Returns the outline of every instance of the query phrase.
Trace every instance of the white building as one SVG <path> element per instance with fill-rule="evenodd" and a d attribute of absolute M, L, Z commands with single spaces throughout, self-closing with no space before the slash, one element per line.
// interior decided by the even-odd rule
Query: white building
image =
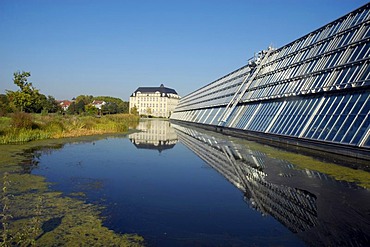
<path fill-rule="evenodd" d="M 174 89 L 168 88 L 161 84 L 160 87 L 139 87 L 130 97 L 129 105 L 130 109 L 130 113 L 135 106 L 137 110 L 140 115 L 144 115 L 156 117 L 160 117 L 169 118 L 177 105 L 179 101 L 180 97 Z"/>

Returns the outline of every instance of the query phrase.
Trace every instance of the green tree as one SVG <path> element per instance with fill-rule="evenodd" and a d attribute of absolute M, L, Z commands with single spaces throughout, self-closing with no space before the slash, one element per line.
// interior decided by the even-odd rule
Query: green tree
<path fill-rule="evenodd" d="M 79 114 L 81 114 L 85 112 L 85 105 L 88 105 L 85 103 L 86 102 L 82 100 L 78 101 L 76 99 L 76 112 Z"/>
<path fill-rule="evenodd" d="M 134 115 L 139 115 L 139 114 L 138 110 L 136 106 L 135 106 L 131 108 L 130 113 Z"/>
<path fill-rule="evenodd" d="M 9 100 L 8 96 L 4 94 L 0 94 L 0 116 L 2 116 L 6 114 L 11 112 L 11 109 Z"/>
<path fill-rule="evenodd" d="M 42 103 L 42 110 L 47 112 L 50 113 L 55 113 L 61 110 L 61 108 L 60 106 L 54 97 L 49 95 L 46 99 L 46 96 Z"/>
<path fill-rule="evenodd" d="M 151 116 L 152 112 L 152 110 L 149 106 L 146 110 L 147 116 Z"/>
<path fill-rule="evenodd" d="M 75 98 L 76 104 L 77 104 L 82 101 L 85 104 L 83 105 L 87 105 L 93 102 L 94 98 L 92 95 L 80 95 L 78 96 L 77 96 L 76 100 Z"/>
<path fill-rule="evenodd" d="M 42 102 L 45 96 L 39 93 L 39 90 L 33 87 L 32 83 L 28 82 L 28 77 L 30 77 L 30 72 L 18 72 L 13 73 L 14 77 L 13 80 L 14 84 L 18 86 L 20 90 L 14 92 L 14 91 L 7 90 L 7 95 L 11 103 L 22 112 L 37 112 L 41 111 L 42 106 Z"/>
<path fill-rule="evenodd" d="M 124 101 L 122 103 L 118 105 L 118 109 L 119 113 L 129 113 L 129 102 L 125 101 Z"/>
<path fill-rule="evenodd" d="M 109 102 L 104 105 L 103 105 L 101 110 L 103 114 L 114 114 L 119 113 L 119 109 L 117 103 L 113 102 Z"/>
<path fill-rule="evenodd" d="M 113 113 L 113 112 L 108 110 L 109 113 L 111 114 L 118 113 L 129 113 L 129 102 L 125 101 L 122 100 L 122 99 L 109 96 L 98 96 L 93 99 L 96 100 L 104 101 L 108 104 L 111 103 L 113 104 L 111 107 L 111 108 L 116 106 L 113 105 L 115 104 L 117 106 L 117 110 Z"/>
<path fill-rule="evenodd" d="M 98 109 L 94 106 L 90 104 L 86 105 L 85 106 L 85 110 L 86 114 L 90 115 L 94 115 L 98 114 Z"/>
<path fill-rule="evenodd" d="M 67 111 L 68 114 L 77 114 L 78 113 L 76 109 L 76 103 L 74 102 L 72 102 L 68 108 Z"/>

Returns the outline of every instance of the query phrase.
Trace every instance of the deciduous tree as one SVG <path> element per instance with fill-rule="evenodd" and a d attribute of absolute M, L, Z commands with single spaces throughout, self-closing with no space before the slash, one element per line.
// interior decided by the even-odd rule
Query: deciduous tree
<path fill-rule="evenodd" d="M 20 71 L 14 73 L 14 77 L 13 80 L 14 84 L 18 86 L 21 90 L 13 91 L 7 90 L 7 95 L 11 103 L 12 103 L 22 112 L 37 112 L 41 111 L 42 106 L 42 102 L 45 96 L 39 93 L 39 90 L 33 87 L 32 83 L 28 82 L 28 77 L 30 77 L 30 72 L 18 72 Z"/>

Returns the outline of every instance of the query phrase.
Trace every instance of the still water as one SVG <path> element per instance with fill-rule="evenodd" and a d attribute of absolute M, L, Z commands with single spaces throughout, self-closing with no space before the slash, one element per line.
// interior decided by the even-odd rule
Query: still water
<path fill-rule="evenodd" d="M 61 191 L 66 195 L 79 192 L 84 193 L 86 202 L 103 206 L 104 225 L 118 233 L 136 233 L 143 236 L 148 246 L 346 246 L 366 246 L 370 240 L 370 191 L 357 183 L 344 181 L 317 171 L 320 166 L 333 166 L 346 173 L 345 167 L 341 167 L 301 155 L 289 153 L 254 143 L 206 131 L 173 124 L 168 121 L 153 120 L 141 122 L 138 127 L 141 131 L 124 137 L 112 137 L 92 142 L 72 143 L 51 152 L 41 152 L 37 159 L 38 165 L 32 170 L 33 174 L 45 176 L 52 185 L 52 190 Z M 315 165 L 315 171 L 303 166 Z M 365 172 L 365 183 L 369 181 L 369 174 Z"/>

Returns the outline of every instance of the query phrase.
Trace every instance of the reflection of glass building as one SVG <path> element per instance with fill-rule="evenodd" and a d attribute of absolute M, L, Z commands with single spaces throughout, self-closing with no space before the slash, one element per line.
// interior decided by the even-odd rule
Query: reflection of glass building
<path fill-rule="evenodd" d="M 137 148 L 148 149 L 154 149 L 160 152 L 166 149 L 173 148 L 178 141 L 177 135 L 175 131 L 171 126 L 171 124 L 169 121 L 157 120 L 153 120 L 141 121 L 136 128 L 141 131 L 139 132 L 133 133 L 128 136 L 131 141 Z"/>
<path fill-rule="evenodd" d="M 370 14 L 370 3 L 278 49 L 269 48 L 250 60 L 248 64 L 183 97 L 171 118 L 177 120 L 210 126 L 214 126 L 219 129 L 280 141 L 284 140 L 292 143 L 319 148 L 330 149 L 335 153 L 338 147 L 351 148 L 358 153 L 367 154 L 370 147 L 370 95 Z"/>
<path fill-rule="evenodd" d="M 242 145 L 224 137 L 209 132 L 205 133 L 195 129 L 174 124 L 179 140 L 236 187 L 243 192 L 245 201 L 252 207 L 264 215 L 271 215 L 289 229 L 309 244 L 313 246 L 364 246 L 370 237 L 370 218 L 366 213 L 368 209 L 366 205 L 368 193 L 367 189 L 349 189 L 354 185 L 344 182 L 338 182 L 324 174 L 312 171 L 295 169 L 293 164 L 287 161 L 274 159 L 257 150 L 249 149 L 246 145 Z M 356 203 L 360 205 L 355 211 Z"/>

